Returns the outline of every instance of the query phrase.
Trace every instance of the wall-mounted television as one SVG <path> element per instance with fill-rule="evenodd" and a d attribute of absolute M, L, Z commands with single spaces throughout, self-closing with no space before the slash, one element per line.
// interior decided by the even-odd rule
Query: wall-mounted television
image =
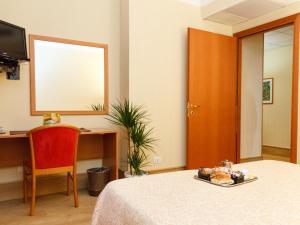
<path fill-rule="evenodd" d="M 11 60 L 26 60 L 28 59 L 27 54 L 26 42 L 25 29 L 21 27 L 5 22 L 0 20 L 0 58 L 3 58 Z"/>

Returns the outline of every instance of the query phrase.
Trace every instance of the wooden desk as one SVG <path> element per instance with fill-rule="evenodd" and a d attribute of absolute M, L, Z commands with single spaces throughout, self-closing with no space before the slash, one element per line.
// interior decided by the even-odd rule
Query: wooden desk
<path fill-rule="evenodd" d="M 90 129 L 90 132 L 81 132 L 79 139 L 78 148 L 78 152 L 77 161 L 82 160 L 95 159 L 102 158 L 103 166 L 111 168 L 110 180 L 118 179 L 118 132 L 114 130 L 100 129 Z M 22 166 L 25 158 L 29 158 L 30 150 L 29 139 L 26 134 L 10 135 L 9 132 L 4 134 L 0 134 L 0 168 Z"/>

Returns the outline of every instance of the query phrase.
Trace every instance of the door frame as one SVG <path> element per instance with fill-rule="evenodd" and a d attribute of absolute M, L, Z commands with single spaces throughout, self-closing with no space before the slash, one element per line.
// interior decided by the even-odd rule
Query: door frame
<path fill-rule="evenodd" d="M 298 87 L 299 65 L 299 59 L 300 21 L 300 13 L 298 13 L 293 15 L 260 25 L 240 32 L 234 33 L 234 36 L 238 38 L 238 61 L 237 90 L 238 90 L 237 97 L 237 146 L 237 162 L 240 163 L 240 149 L 241 127 L 241 81 L 242 75 L 241 71 L 242 65 L 242 38 L 255 34 L 272 30 L 274 30 L 280 27 L 288 25 L 294 25 L 294 32 L 293 55 L 293 64 L 292 87 L 292 97 L 291 120 L 291 145 L 290 162 L 295 163 L 297 162 L 297 139 L 298 117 Z"/>

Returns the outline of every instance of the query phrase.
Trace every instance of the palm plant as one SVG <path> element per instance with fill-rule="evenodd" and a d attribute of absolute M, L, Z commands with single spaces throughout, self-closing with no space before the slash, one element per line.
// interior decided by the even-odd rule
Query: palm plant
<path fill-rule="evenodd" d="M 126 137 L 128 142 L 127 157 L 130 173 L 132 175 L 140 175 L 144 174 L 143 167 L 149 165 L 148 156 L 149 156 L 149 152 L 153 152 L 154 143 L 156 140 L 150 136 L 152 135 L 153 128 L 147 129 L 148 124 L 148 120 L 147 113 L 143 108 L 143 106 L 137 106 L 131 103 L 126 99 L 125 99 L 124 103 L 119 102 L 112 105 L 112 110 L 107 119 L 112 123 L 122 128 L 126 131 Z"/>

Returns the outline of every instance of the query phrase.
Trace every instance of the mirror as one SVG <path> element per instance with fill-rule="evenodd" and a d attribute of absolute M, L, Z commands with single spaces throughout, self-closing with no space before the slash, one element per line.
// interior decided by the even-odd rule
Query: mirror
<path fill-rule="evenodd" d="M 54 112 L 67 115 L 72 115 L 107 114 L 108 110 L 108 52 L 107 45 L 49 37 L 33 35 L 30 35 L 30 63 L 31 85 L 31 115 L 41 115 L 45 113 Z"/>

